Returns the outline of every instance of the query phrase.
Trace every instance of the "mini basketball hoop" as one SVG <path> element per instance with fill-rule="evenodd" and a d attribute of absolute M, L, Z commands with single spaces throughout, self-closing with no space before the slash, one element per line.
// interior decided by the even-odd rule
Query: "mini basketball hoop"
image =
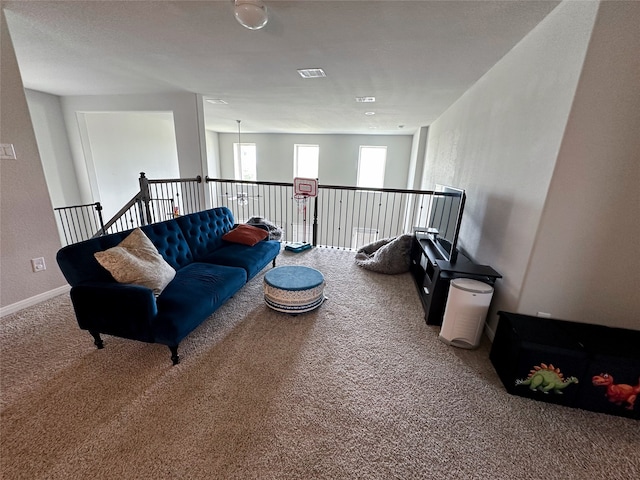
<path fill-rule="evenodd" d="M 306 207 L 306 201 L 308 197 L 306 194 L 298 193 L 294 195 L 294 199 L 298 205 L 299 206 L 299 210 Z"/>
<path fill-rule="evenodd" d="M 293 182 L 294 192 L 294 199 L 298 205 L 298 209 L 303 215 L 303 242 L 284 247 L 293 251 L 301 251 L 310 247 L 306 239 L 307 209 L 307 199 L 310 197 L 316 197 L 317 195 L 318 179 L 295 177 Z"/>
<path fill-rule="evenodd" d="M 294 197 L 299 195 L 307 197 L 317 197 L 317 192 L 318 180 L 310 178 L 295 177 L 293 182 L 294 190 Z"/>
<path fill-rule="evenodd" d="M 308 197 L 317 197 L 317 190 L 318 180 L 316 179 L 299 177 L 295 177 L 293 182 L 294 192 L 294 199 L 299 206 L 299 210 L 303 212 L 305 224 L 306 222 L 306 201 Z"/>

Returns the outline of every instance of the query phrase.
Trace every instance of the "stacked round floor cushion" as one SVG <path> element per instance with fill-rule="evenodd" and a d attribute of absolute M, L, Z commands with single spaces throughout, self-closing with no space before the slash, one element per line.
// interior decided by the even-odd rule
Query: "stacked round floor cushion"
<path fill-rule="evenodd" d="M 270 308 L 282 312 L 294 314 L 308 312 L 318 307 L 323 303 L 325 282 L 322 273 L 315 269 L 303 266 L 280 266 L 272 269 L 265 274 L 264 281 L 264 298 L 266 303 Z"/>

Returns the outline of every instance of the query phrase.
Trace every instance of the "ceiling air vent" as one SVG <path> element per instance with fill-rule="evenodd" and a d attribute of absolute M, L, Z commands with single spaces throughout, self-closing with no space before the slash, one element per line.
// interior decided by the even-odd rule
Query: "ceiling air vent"
<path fill-rule="evenodd" d="M 305 69 L 298 69 L 297 71 L 300 75 L 301 77 L 306 79 L 311 78 L 319 78 L 326 77 L 326 75 L 324 71 L 320 68 L 309 68 Z"/>
<path fill-rule="evenodd" d="M 356 102 L 361 103 L 371 103 L 375 102 L 375 97 L 373 96 L 366 96 L 364 97 L 357 97 L 355 98 Z"/>

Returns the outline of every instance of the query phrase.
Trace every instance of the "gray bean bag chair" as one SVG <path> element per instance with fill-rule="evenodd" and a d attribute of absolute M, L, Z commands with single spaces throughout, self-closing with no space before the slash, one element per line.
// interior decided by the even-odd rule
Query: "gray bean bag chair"
<path fill-rule="evenodd" d="M 410 265 L 410 258 L 411 244 L 413 235 L 409 234 L 405 234 L 397 237 L 383 239 L 364 246 L 357 251 L 355 259 L 356 264 L 366 269 L 380 273 L 391 274 L 398 274 L 408 272 Z"/>

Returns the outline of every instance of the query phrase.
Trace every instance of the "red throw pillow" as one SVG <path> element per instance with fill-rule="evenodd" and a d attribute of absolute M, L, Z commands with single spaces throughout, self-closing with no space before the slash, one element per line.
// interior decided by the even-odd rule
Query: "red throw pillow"
<path fill-rule="evenodd" d="M 229 242 L 242 244 L 252 246 L 265 239 L 269 236 L 268 232 L 260 228 L 245 224 L 240 224 L 235 228 L 223 235 L 222 239 Z"/>

